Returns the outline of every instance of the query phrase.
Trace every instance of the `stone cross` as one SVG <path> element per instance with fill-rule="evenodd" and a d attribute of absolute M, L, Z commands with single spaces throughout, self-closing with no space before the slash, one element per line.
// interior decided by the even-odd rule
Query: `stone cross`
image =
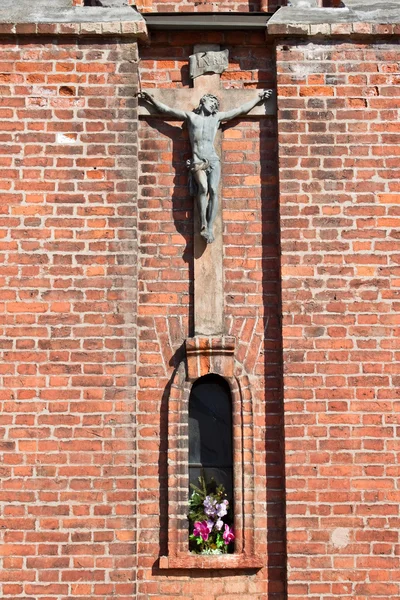
<path fill-rule="evenodd" d="M 220 202 L 214 224 L 215 241 L 207 245 L 200 234 L 200 220 L 196 202 L 194 208 L 194 307 L 195 335 L 220 335 L 224 333 L 224 310 L 223 293 L 224 289 L 223 268 L 222 214 Z M 171 107 L 178 107 L 183 110 L 191 111 L 198 106 L 201 98 L 208 93 L 214 94 L 218 97 L 222 111 L 228 111 L 253 100 L 259 91 L 254 90 L 222 89 L 220 75 L 228 66 L 228 51 L 221 51 L 218 45 L 195 45 L 194 54 L 190 58 L 190 70 L 194 88 L 173 89 L 159 89 L 143 90 L 143 92 L 149 92 L 154 99 Z M 246 116 L 262 116 L 275 113 L 274 102 L 270 101 L 258 105 L 248 112 Z M 163 115 L 147 101 L 139 107 L 139 115 L 144 116 L 148 115 L 159 116 L 172 120 L 170 116 Z M 220 154 L 221 134 L 219 130 L 214 144 Z"/>

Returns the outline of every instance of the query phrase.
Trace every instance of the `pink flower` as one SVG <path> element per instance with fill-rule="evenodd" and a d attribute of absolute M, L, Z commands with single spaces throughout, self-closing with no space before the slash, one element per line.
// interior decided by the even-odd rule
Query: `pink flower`
<path fill-rule="evenodd" d="M 223 538 L 225 542 L 227 545 L 235 539 L 234 533 L 233 532 L 233 528 L 230 528 L 226 523 L 225 525 L 225 530 L 223 534 Z"/>
<path fill-rule="evenodd" d="M 207 541 L 209 536 L 210 530 L 207 521 L 204 521 L 200 522 L 198 521 L 194 523 L 194 527 L 193 534 L 196 537 L 200 537 L 204 540 L 202 541 Z"/>

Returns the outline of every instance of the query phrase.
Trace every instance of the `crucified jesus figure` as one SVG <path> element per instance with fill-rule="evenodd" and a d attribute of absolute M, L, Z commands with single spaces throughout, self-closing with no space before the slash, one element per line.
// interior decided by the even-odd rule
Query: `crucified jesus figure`
<path fill-rule="evenodd" d="M 201 236 L 209 243 L 214 242 L 213 226 L 218 210 L 218 191 L 221 172 L 220 160 L 215 150 L 214 143 L 217 131 L 221 123 L 246 114 L 257 105 L 270 98 L 273 90 L 265 90 L 257 94 L 254 99 L 234 109 L 223 112 L 219 112 L 219 101 L 217 97 L 211 94 L 205 94 L 201 99 L 198 107 L 192 111 L 188 111 L 170 107 L 156 99 L 147 92 L 141 92 L 138 96 L 151 104 L 160 112 L 168 116 L 183 120 L 187 122 L 193 157 L 186 162 L 190 172 L 191 190 L 197 202 L 201 222 L 200 229 Z"/>

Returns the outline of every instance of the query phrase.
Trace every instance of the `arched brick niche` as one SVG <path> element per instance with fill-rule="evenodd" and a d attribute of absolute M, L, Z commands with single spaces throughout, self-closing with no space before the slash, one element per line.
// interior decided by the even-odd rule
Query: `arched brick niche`
<path fill-rule="evenodd" d="M 254 539 L 254 490 L 253 405 L 249 380 L 239 364 L 235 360 L 235 338 L 226 336 L 220 337 L 207 337 L 199 336 L 186 340 L 186 358 L 180 363 L 171 386 L 168 407 L 168 556 L 160 557 L 160 568 L 233 569 L 257 569 L 263 567 L 263 562 L 255 556 Z M 214 556 L 189 553 L 188 538 L 189 451 L 189 429 L 188 420 L 190 392 L 195 381 L 208 374 L 215 374 L 224 378 L 230 389 L 232 401 L 233 449 L 234 524 L 236 536 L 234 553 Z"/>

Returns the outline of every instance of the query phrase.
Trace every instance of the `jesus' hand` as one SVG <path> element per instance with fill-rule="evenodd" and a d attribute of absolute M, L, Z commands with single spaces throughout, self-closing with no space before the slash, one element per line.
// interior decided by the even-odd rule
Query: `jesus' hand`
<path fill-rule="evenodd" d="M 260 92 L 259 91 L 260 102 L 268 99 L 271 97 L 273 90 L 271 89 L 267 89 L 269 90 L 264 90 Z"/>
<path fill-rule="evenodd" d="M 145 91 L 142 91 L 137 94 L 137 96 L 138 98 L 146 101 L 150 103 L 152 103 L 154 102 L 153 98 L 149 93 Z"/>

